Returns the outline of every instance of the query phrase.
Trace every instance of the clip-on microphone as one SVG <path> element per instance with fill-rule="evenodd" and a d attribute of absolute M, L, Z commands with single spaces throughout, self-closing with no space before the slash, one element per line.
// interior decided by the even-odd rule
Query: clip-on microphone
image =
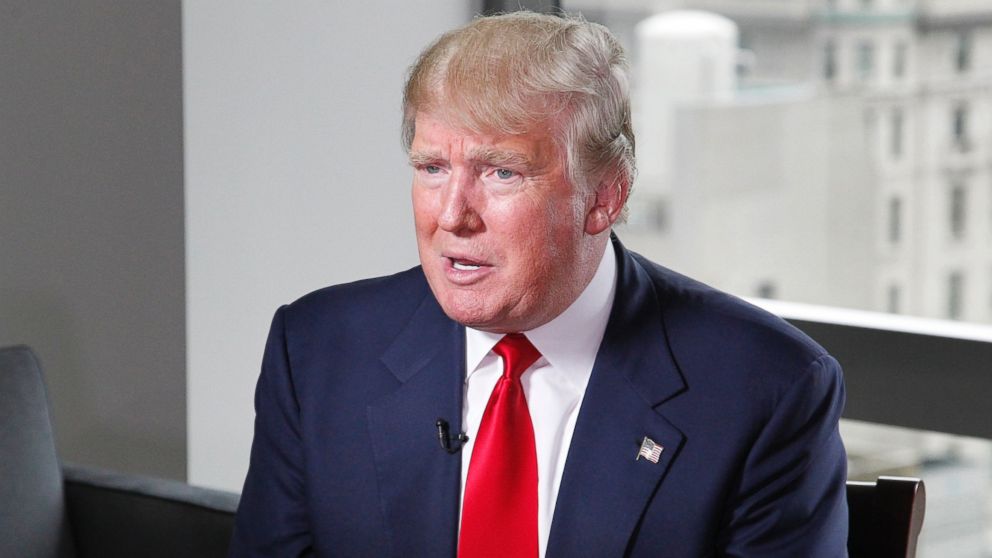
<path fill-rule="evenodd" d="M 462 446 L 469 440 L 468 436 L 463 432 L 459 433 L 456 437 L 451 437 L 448 422 L 444 419 L 438 418 L 436 422 L 438 437 L 441 447 L 450 454 L 454 454 L 461 450 Z"/>

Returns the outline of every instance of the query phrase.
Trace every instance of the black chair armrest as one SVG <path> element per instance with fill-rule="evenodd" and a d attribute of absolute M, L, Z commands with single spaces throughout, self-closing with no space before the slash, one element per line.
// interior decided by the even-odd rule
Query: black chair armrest
<path fill-rule="evenodd" d="M 924 482 L 917 478 L 881 476 L 874 482 L 847 481 L 847 494 L 849 513 L 849 528 L 848 549 L 850 558 L 870 557 L 875 558 L 915 558 L 918 538 L 922 528 L 925 513 L 926 495 Z"/>
<path fill-rule="evenodd" d="M 233 528 L 239 496 L 233 493 L 195 487 L 176 481 L 130 475 L 66 464 L 63 468 L 66 501 L 72 533 L 79 558 L 157 557 L 225 557 Z"/>

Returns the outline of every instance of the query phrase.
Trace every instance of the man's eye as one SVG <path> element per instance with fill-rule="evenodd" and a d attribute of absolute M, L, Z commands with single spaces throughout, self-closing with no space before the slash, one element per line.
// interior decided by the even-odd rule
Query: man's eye
<path fill-rule="evenodd" d="M 436 174 L 440 172 L 441 172 L 441 170 L 439 166 L 435 165 L 426 165 L 425 167 L 424 165 L 424 170 L 429 174 Z"/>
<path fill-rule="evenodd" d="M 500 168 L 495 171 L 496 177 L 502 180 L 506 180 L 512 178 L 516 174 L 512 171 L 507 169 Z"/>

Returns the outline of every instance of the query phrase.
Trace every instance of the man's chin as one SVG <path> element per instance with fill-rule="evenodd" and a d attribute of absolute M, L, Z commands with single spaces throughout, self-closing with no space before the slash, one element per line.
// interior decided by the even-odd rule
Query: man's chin
<path fill-rule="evenodd" d="M 477 312 L 471 311 L 466 311 L 462 309 L 450 308 L 442 303 L 442 308 L 447 316 L 454 321 L 460 324 L 470 328 L 486 330 L 487 326 L 493 321 L 487 317 Z"/>
<path fill-rule="evenodd" d="M 504 333 L 514 331 L 500 326 L 502 321 L 498 314 L 479 307 L 467 306 L 451 301 L 440 301 L 441 308 L 449 318 L 462 325 L 474 329 L 497 333 Z"/>

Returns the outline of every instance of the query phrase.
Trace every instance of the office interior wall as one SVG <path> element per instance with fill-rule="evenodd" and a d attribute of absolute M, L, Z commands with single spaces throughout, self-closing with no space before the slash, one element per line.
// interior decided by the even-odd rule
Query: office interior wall
<path fill-rule="evenodd" d="M 399 271 L 417 264 L 409 195 L 410 174 L 399 137 L 402 76 L 423 46 L 440 33 L 471 19 L 476 3 L 452 0 L 300 2 L 292 3 L 224 1 L 183 3 L 184 92 L 185 107 L 188 423 L 189 479 L 192 483 L 239 491 L 247 467 L 253 420 L 252 398 L 267 330 L 275 308 L 324 285 Z"/>
<path fill-rule="evenodd" d="M 184 479 L 186 473 L 182 111 L 181 20 L 179 0 L 108 1 L 86 0 L 70 2 L 14 0 L 0 3 L 0 345 L 26 343 L 35 349 L 46 372 L 58 450 L 64 460 L 121 470 Z"/>

